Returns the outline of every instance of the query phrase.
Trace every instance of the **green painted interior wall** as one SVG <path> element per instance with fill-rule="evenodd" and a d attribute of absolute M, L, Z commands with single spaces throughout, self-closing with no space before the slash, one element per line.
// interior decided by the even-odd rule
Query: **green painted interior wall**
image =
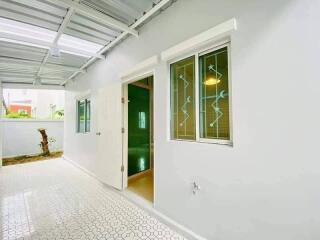
<path fill-rule="evenodd" d="M 128 85 L 128 100 L 129 98 L 128 107 L 128 177 L 138 173 L 150 169 L 150 94 L 148 89 L 146 89 L 132 85 Z"/>

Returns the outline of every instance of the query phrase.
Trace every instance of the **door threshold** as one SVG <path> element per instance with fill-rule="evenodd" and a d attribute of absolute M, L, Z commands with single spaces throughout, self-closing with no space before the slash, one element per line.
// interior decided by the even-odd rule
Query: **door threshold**
<path fill-rule="evenodd" d="M 149 208 L 147 209 L 153 210 L 154 208 L 154 202 L 149 201 L 142 197 L 136 193 L 127 189 L 126 189 L 120 193 L 126 197 L 126 198 L 132 201 L 138 205 L 144 208 Z"/>
<path fill-rule="evenodd" d="M 133 180 L 142 176 L 149 173 L 155 171 L 152 169 L 147 169 L 147 170 L 140 172 L 130 176 L 128 176 L 128 181 Z"/>

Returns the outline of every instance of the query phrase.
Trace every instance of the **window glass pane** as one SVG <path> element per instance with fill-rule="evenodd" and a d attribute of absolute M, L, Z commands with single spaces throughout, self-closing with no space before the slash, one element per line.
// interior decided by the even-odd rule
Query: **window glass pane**
<path fill-rule="evenodd" d="M 78 132 L 82 132 L 81 133 L 85 132 L 85 101 L 78 101 Z"/>
<path fill-rule="evenodd" d="M 196 138 L 195 129 L 195 58 L 193 55 L 192 57 L 182 60 L 171 65 L 171 121 L 172 137 L 175 139 L 186 139 L 193 140 Z"/>
<path fill-rule="evenodd" d="M 86 100 L 86 127 L 85 131 L 88 132 L 90 132 L 90 128 L 91 116 L 91 102 L 90 100 Z"/>
<path fill-rule="evenodd" d="M 146 127 L 146 113 L 144 112 L 140 112 L 138 113 L 139 115 L 138 122 L 140 130 L 141 129 L 145 129 Z"/>
<path fill-rule="evenodd" d="M 229 111 L 229 97 L 228 74 L 228 51 L 227 46 L 223 48 L 199 57 L 200 83 L 200 88 L 199 86 L 200 94 L 200 137 L 203 138 L 227 140 L 230 140 Z"/>

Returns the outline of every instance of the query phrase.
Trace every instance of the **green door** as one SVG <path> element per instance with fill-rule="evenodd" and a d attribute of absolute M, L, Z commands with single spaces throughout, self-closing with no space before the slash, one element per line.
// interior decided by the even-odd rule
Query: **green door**
<path fill-rule="evenodd" d="M 139 87 L 132 85 L 128 85 L 128 100 L 129 98 L 128 107 L 128 177 L 138 173 L 150 169 L 150 97 L 149 90 Z"/>

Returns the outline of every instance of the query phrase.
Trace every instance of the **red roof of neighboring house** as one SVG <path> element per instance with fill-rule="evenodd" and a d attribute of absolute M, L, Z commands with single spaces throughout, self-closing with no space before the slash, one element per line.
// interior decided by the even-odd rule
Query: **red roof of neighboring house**
<path fill-rule="evenodd" d="M 31 106 L 19 105 L 10 105 L 9 107 L 9 111 L 12 113 L 20 113 L 22 111 L 26 112 L 29 115 L 31 115 Z"/>

